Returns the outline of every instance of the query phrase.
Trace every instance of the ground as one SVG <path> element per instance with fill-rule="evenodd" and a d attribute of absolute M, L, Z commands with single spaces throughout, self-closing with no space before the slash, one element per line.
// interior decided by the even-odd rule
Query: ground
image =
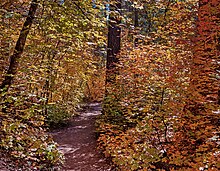
<path fill-rule="evenodd" d="M 97 144 L 95 136 L 95 120 L 97 116 L 101 114 L 101 105 L 98 103 L 88 104 L 87 109 L 80 112 L 80 115 L 71 119 L 70 124 L 66 127 L 52 132 L 54 139 L 59 145 L 59 149 L 63 152 L 66 159 L 65 165 L 62 170 L 65 171 L 108 171 L 113 170 L 110 165 L 106 158 L 103 157 L 101 153 L 97 149 Z"/>
<path fill-rule="evenodd" d="M 101 114 L 101 105 L 98 103 L 94 103 L 86 105 L 85 109 L 79 112 L 79 116 L 72 118 L 67 126 L 51 131 L 51 134 L 56 142 L 59 144 L 59 148 L 64 154 L 65 158 L 65 162 L 63 167 L 60 171 L 110 171 L 114 170 L 110 165 L 108 160 L 102 155 L 100 151 L 97 150 L 97 145 L 95 133 L 95 120 L 97 116 Z M 7 159 L 1 152 L 0 155 L 0 171 L 18 171 L 18 169 L 14 168 Z"/>

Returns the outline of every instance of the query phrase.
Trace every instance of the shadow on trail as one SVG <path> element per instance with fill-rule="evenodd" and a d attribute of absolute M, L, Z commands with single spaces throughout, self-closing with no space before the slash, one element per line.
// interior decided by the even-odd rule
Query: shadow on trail
<path fill-rule="evenodd" d="M 98 103 L 93 103 L 88 105 L 88 109 L 79 113 L 81 114 L 71 120 L 69 125 L 62 129 L 52 131 L 52 135 L 55 141 L 60 145 L 59 148 L 64 154 L 66 159 L 64 166 L 62 170 L 65 171 L 109 171 L 113 170 L 109 164 L 109 163 L 100 153 L 96 148 L 97 146 L 95 135 L 95 120 L 97 116 L 101 114 L 101 105 Z"/>

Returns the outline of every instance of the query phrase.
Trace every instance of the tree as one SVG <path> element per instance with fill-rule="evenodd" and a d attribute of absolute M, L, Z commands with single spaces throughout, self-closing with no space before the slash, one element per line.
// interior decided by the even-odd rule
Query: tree
<path fill-rule="evenodd" d="M 99 8 L 93 8 L 91 1 L 86 0 L 74 2 L 70 0 L 58 1 L 25 0 L 5 1 L 1 1 L 0 20 L 1 20 L 0 27 L 1 46 L 0 51 L 6 53 L 0 53 L 1 59 L 1 74 L 5 78 L 0 78 L 2 91 L 0 106 L 0 152 L 4 154 L 20 168 L 16 169 L 28 170 L 52 169 L 61 162 L 62 156 L 52 138 L 47 132 L 47 128 L 52 125 L 59 125 L 75 114 L 75 110 L 78 104 L 82 99 L 84 90 L 87 80 L 91 78 L 96 69 L 101 59 L 101 55 L 97 55 L 96 49 L 104 46 L 105 23 Z M 10 63 L 6 62 L 8 57 L 1 54 L 12 54 Z M 97 7 L 101 6 L 100 1 L 96 1 Z M 2 72 L 4 67 L 7 72 Z"/>
<path fill-rule="evenodd" d="M 32 0 L 31 3 L 29 10 L 28 15 L 26 19 L 20 32 L 19 38 L 18 39 L 13 53 L 10 57 L 10 63 L 6 73 L 6 75 L 1 85 L 0 86 L 1 91 L 0 92 L 4 91 L 5 92 L 7 91 L 11 84 L 13 79 L 14 78 L 17 71 L 19 65 L 19 61 L 23 52 L 26 41 L 28 34 L 30 31 L 35 15 L 39 2 L 38 0 Z"/>
<path fill-rule="evenodd" d="M 114 82 L 116 75 L 116 65 L 118 62 L 119 61 L 117 56 L 120 51 L 121 37 L 121 29 L 119 25 L 121 21 L 120 14 L 121 4 L 121 0 L 117 0 L 115 4 L 110 6 L 111 13 L 109 19 L 108 34 L 107 53 L 107 59 L 106 70 L 107 68 L 106 77 L 106 83 L 109 83 Z"/>

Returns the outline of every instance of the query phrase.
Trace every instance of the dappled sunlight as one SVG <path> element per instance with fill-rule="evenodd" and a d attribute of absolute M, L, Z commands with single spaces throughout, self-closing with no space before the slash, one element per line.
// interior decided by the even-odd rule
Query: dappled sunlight
<path fill-rule="evenodd" d="M 75 148 L 69 145 L 61 145 L 57 148 L 64 154 L 71 153 L 73 153 L 81 148 Z"/>
<path fill-rule="evenodd" d="M 58 149 L 64 154 L 65 158 L 65 162 L 64 169 L 70 171 L 70 170 L 75 171 L 81 170 L 96 171 L 100 170 L 101 171 L 106 171 L 111 170 L 111 167 L 106 160 L 100 153 L 96 148 L 97 145 L 95 135 L 95 127 L 94 125 L 96 117 L 101 114 L 101 108 L 100 104 L 96 103 L 92 103 L 87 106 L 85 111 L 82 111 L 79 116 L 75 117 L 71 120 L 70 125 L 62 129 L 57 130 L 52 132 L 54 139 L 59 145 Z"/>

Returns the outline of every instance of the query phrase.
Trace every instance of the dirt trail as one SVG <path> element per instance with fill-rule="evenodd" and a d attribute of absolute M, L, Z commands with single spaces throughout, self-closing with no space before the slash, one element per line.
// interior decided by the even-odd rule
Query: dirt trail
<path fill-rule="evenodd" d="M 88 109 L 82 112 L 81 112 L 79 116 L 72 119 L 69 126 L 52 132 L 55 141 L 60 145 L 59 148 L 65 155 L 66 161 L 63 171 L 108 171 L 112 170 L 111 167 L 103 156 L 97 151 L 96 147 L 97 145 L 95 137 L 95 125 L 94 127 L 96 117 L 101 113 L 101 107 L 99 103 L 88 104 Z"/>

